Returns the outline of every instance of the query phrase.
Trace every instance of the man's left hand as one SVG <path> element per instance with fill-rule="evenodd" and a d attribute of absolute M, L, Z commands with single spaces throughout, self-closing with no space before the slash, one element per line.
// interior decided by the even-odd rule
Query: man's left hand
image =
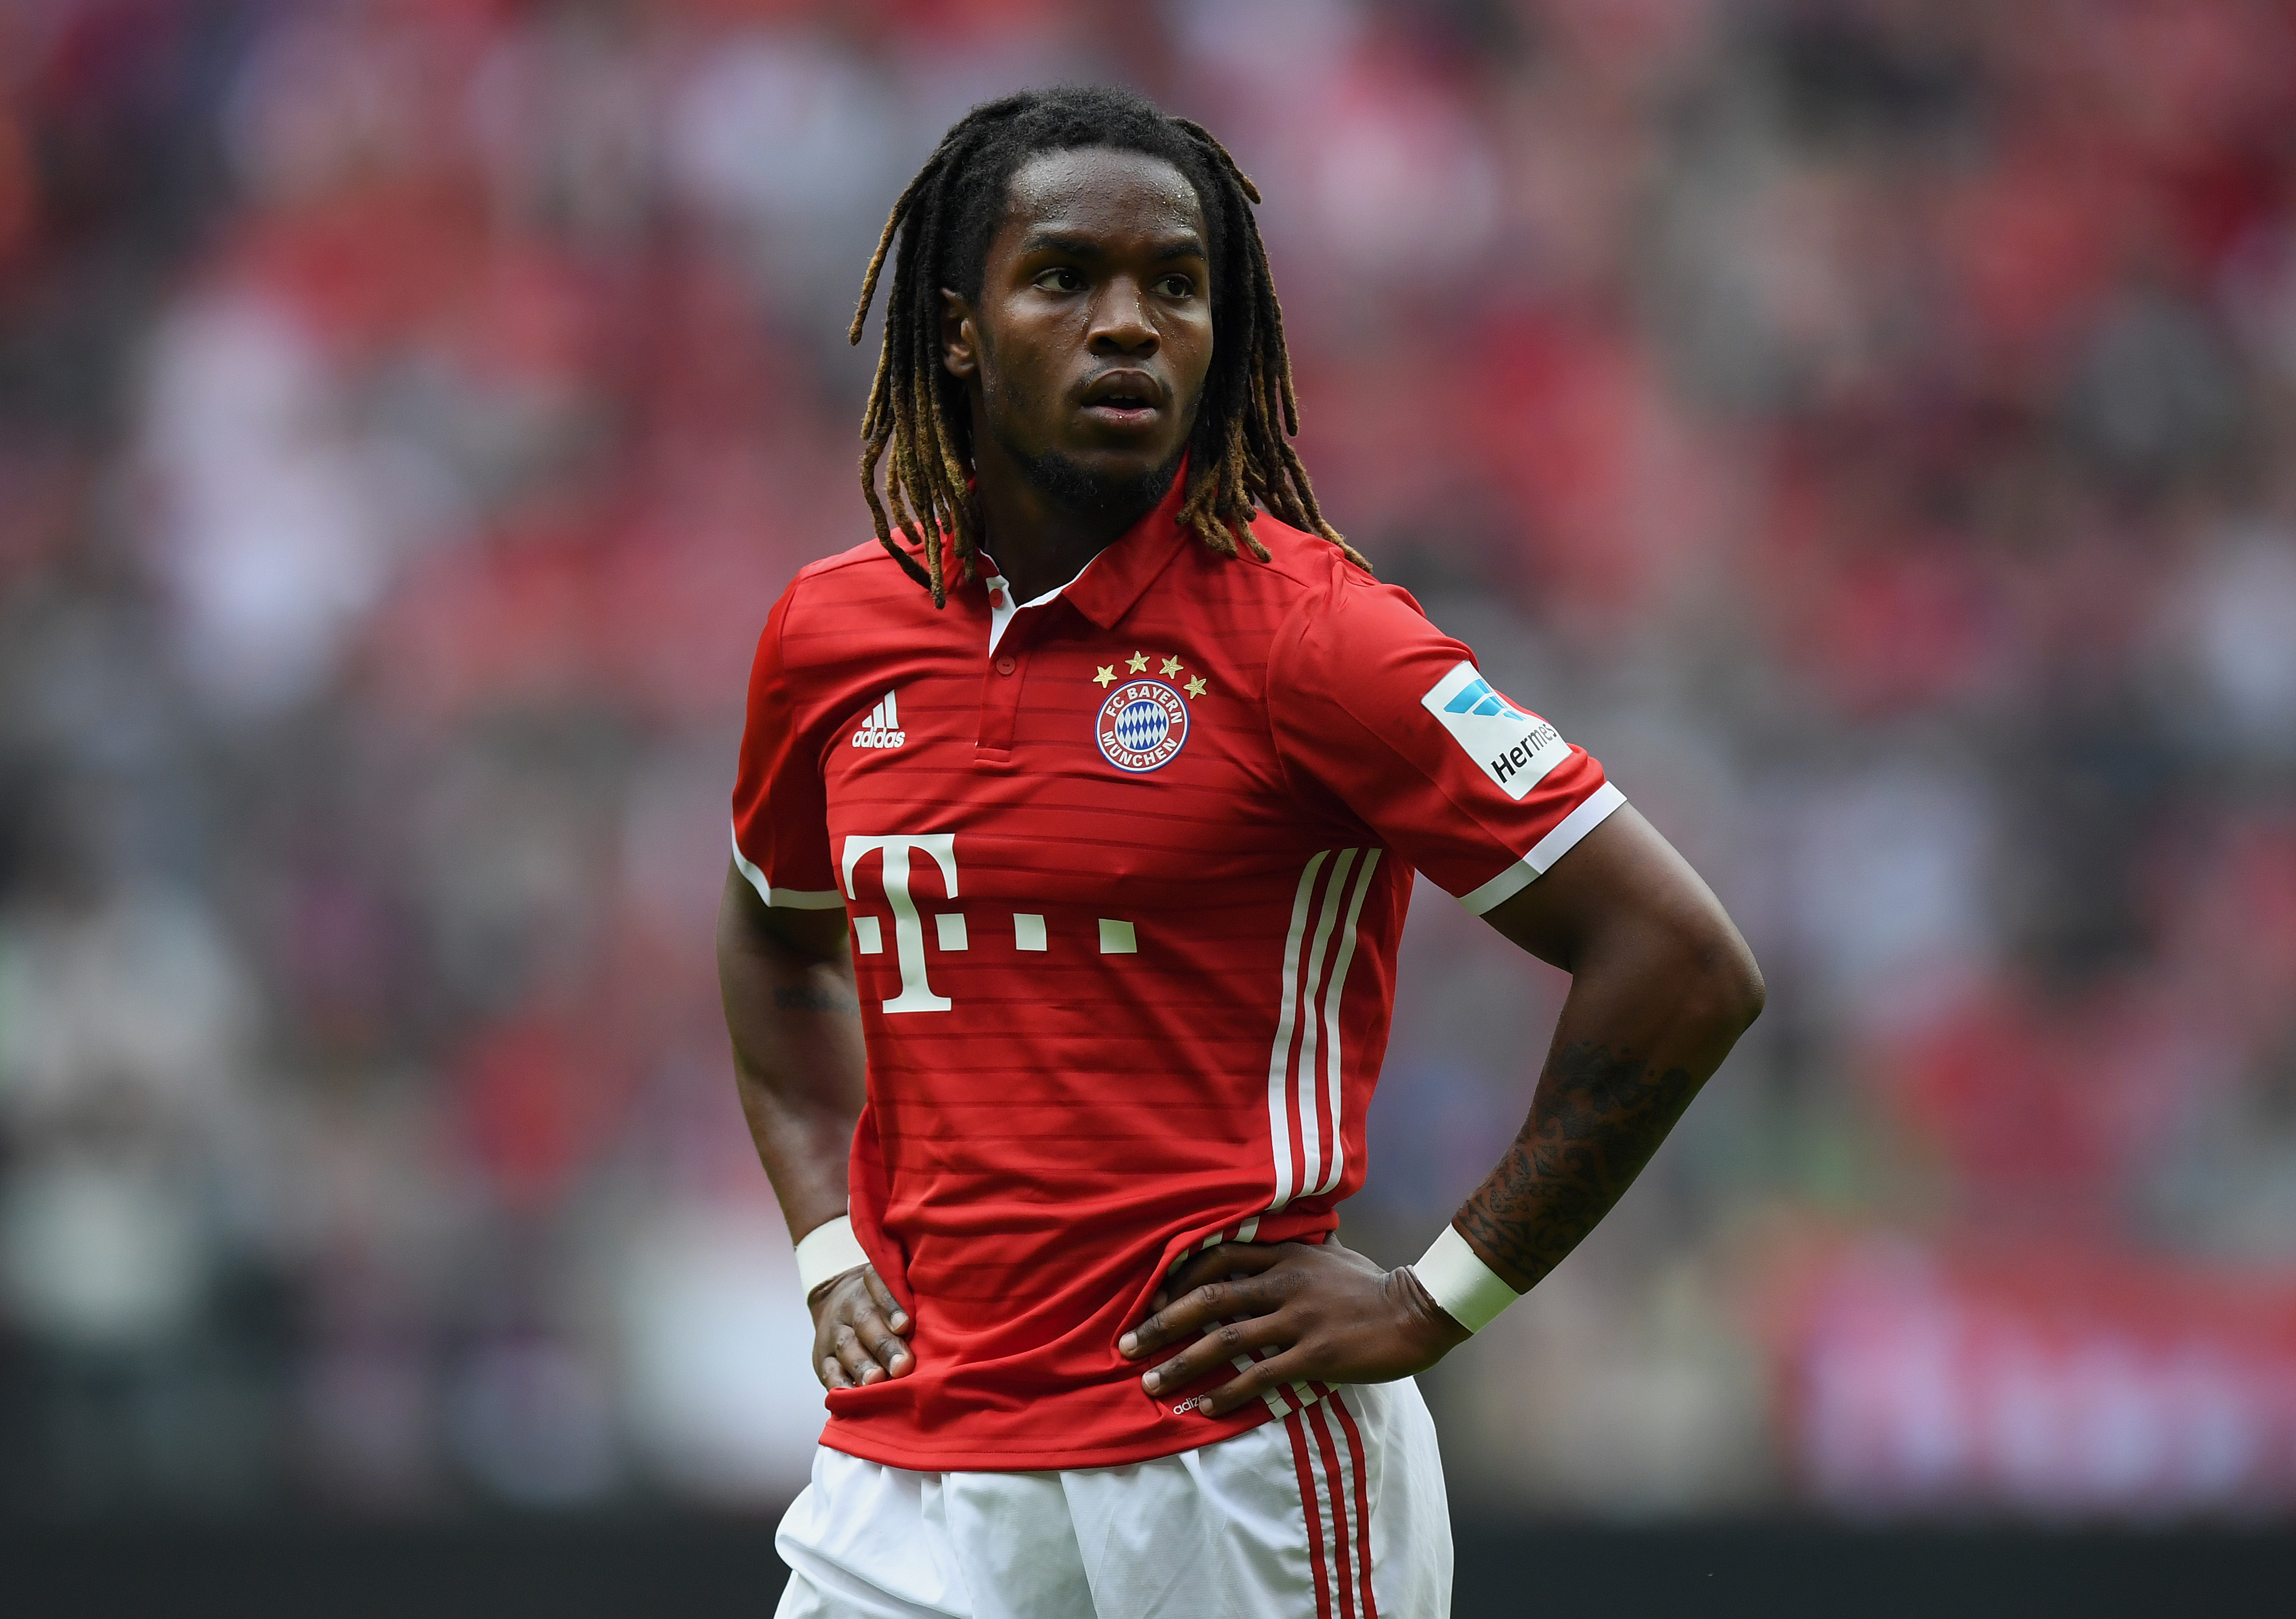
<path fill-rule="evenodd" d="M 1242 1355 L 1274 1351 L 1194 1402 L 1206 1416 L 1218 1415 L 1294 1380 L 1344 1384 L 1389 1381 L 1424 1370 L 1471 1334 L 1437 1306 L 1408 1267 L 1388 1271 L 1332 1239 L 1321 1245 L 1225 1243 L 1191 1260 L 1174 1272 L 1152 1301 L 1151 1314 L 1118 1341 L 1126 1359 L 1147 1359 L 1175 1343 L 1189 1346 L 1145 1372 L 1142 1384 L 1152 1395 L 1185 1387 Z"/>

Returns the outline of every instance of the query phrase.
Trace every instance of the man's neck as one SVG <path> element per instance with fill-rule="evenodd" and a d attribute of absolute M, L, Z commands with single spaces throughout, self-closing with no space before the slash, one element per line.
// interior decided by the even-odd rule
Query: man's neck
<path fill-rule="evenodd" d="M 993 436 L 983 434 L 976 445 L 975 492 L 982 518 L 986 546 L 1017 603 L 1031 601 L 1070 582 L 1096 556 L 1152 511 L 1163 493 L 1115 505 L 1081 505 L 1057 498 L 1028 476 Z"/>

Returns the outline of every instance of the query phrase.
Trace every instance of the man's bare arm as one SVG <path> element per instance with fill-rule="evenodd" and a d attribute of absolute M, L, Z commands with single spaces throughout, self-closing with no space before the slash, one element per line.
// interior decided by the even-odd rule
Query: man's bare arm
<path fill-rule="evenodd" d="M 718 950 L 721 993 L 742 1109 L 794 1240 L 847 1212 L 848 1158 L 864 1099 L 865 1067 L 843 912 L 769 908 L 730 860 L 718 917 Z M 816 1324 L 816 1370 L 827 1386 L 845 1386 L 907 1371 L 914 1361 L 901 1338 L 913 1325 L 872 1269 L 865 1265 L 818 1288 L 810 1301 Z"/>
<path fill-rule="evenodd" d="M 1631 805 L 1620 807 L 1541 878 L 1485 918 L 1512 942 L 1572 974 L 1572 984 L 1522 1129 L 1504 1158 L 1462 1208 L 1454 1223 L 1486 1265 L 1517 1291 L 1527 1290 L 1556 1265 L 1612 1206 L 1761 1008 L 1765 988 L 1750 951 L 1704 882 Z M 1387 1272 L 1334 1244 L 1222 1245 L 1182 1267 L 1120 1350 L 1132 1359 L 1188 1345 L 1144 1375 L 1150 1393 L 1186 1386 L 1242 1353 L 1277 1350 L 1200 1402 L 1213 1415 L 1292 1380 L 1379 1381 L 1423 1370 L 1469 1334 L 1436 1304 L 1408 1266 Z"/>
<path fill-rule="evenodd" d="M 1525 1124 L 1503 1160 L 1461 1208 L 1454 1223 L 1488 1265 L 1518 1291 L 1528 1290 L 1558 1264 L 1614 1205 L 1763 1006 L 1766 987 L 1750 951 L 1705 882 L 1631 805 L 1620 807 L 1549 872 L 1485 918 L 1511 941 L 1573 977 Z"/>

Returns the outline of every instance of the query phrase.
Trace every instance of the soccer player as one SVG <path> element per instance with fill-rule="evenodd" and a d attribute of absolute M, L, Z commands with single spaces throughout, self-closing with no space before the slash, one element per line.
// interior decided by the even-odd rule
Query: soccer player
<path fill-rule="evenodd" d="M 1762 1004 L 1759 971 L 1717 900 L 1580 748 L 1508 696 L 1325 522 L 1289 439 L 1297 410 L 1251 184 L 1210 134 L 1126 92 L 1062 88 L 985 103 L 955 125 L 896 203 L 865 282 L 855 340 L 890 249 L 893 275 L 861 465 L 877 539 L 804 568 L 769 613 L 753 667 L 719 936 L 722 988 L 746 1115 L 797 1243 L 829 1414 L 810 1484 L 780 1526 L 787 1615 L 1437 1615 L 1449 1612 L 1450 1537 L 1432 1427 L 1412 1379 L 1553 1269 L 1614 1203 Z M 1365 1179 L 1364 1121 L 1388 1035 L 1397 946 L 1415 871 L 1573 981 L 1521 1134 L 1419 1263 L 1388 1271 L 1334 1241 L 1338 1206 Z"/>

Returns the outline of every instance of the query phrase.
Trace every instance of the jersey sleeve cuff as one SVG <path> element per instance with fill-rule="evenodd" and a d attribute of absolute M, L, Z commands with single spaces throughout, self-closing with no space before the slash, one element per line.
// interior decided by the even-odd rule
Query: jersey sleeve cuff
<path fill-rule="evenodd" d="M 844 897 L 836 890 L 811 891 L 773 887 L 761 870 L 743 854 L 738 841 L 738 828 L 733 831 L 733 857 L 738 869 L 767 906 L 804 910 L 824 910 L 842 906 Z"/>
<path fill-rule="evenodd" d="M 1591 830 L 1627 801 L 1614 783 L 1605 781 L 1521 857 L 1483 885 L 1457 898 L 1469 913 L 1481 916 L 1514 895 L 1549 869 Z"/>

